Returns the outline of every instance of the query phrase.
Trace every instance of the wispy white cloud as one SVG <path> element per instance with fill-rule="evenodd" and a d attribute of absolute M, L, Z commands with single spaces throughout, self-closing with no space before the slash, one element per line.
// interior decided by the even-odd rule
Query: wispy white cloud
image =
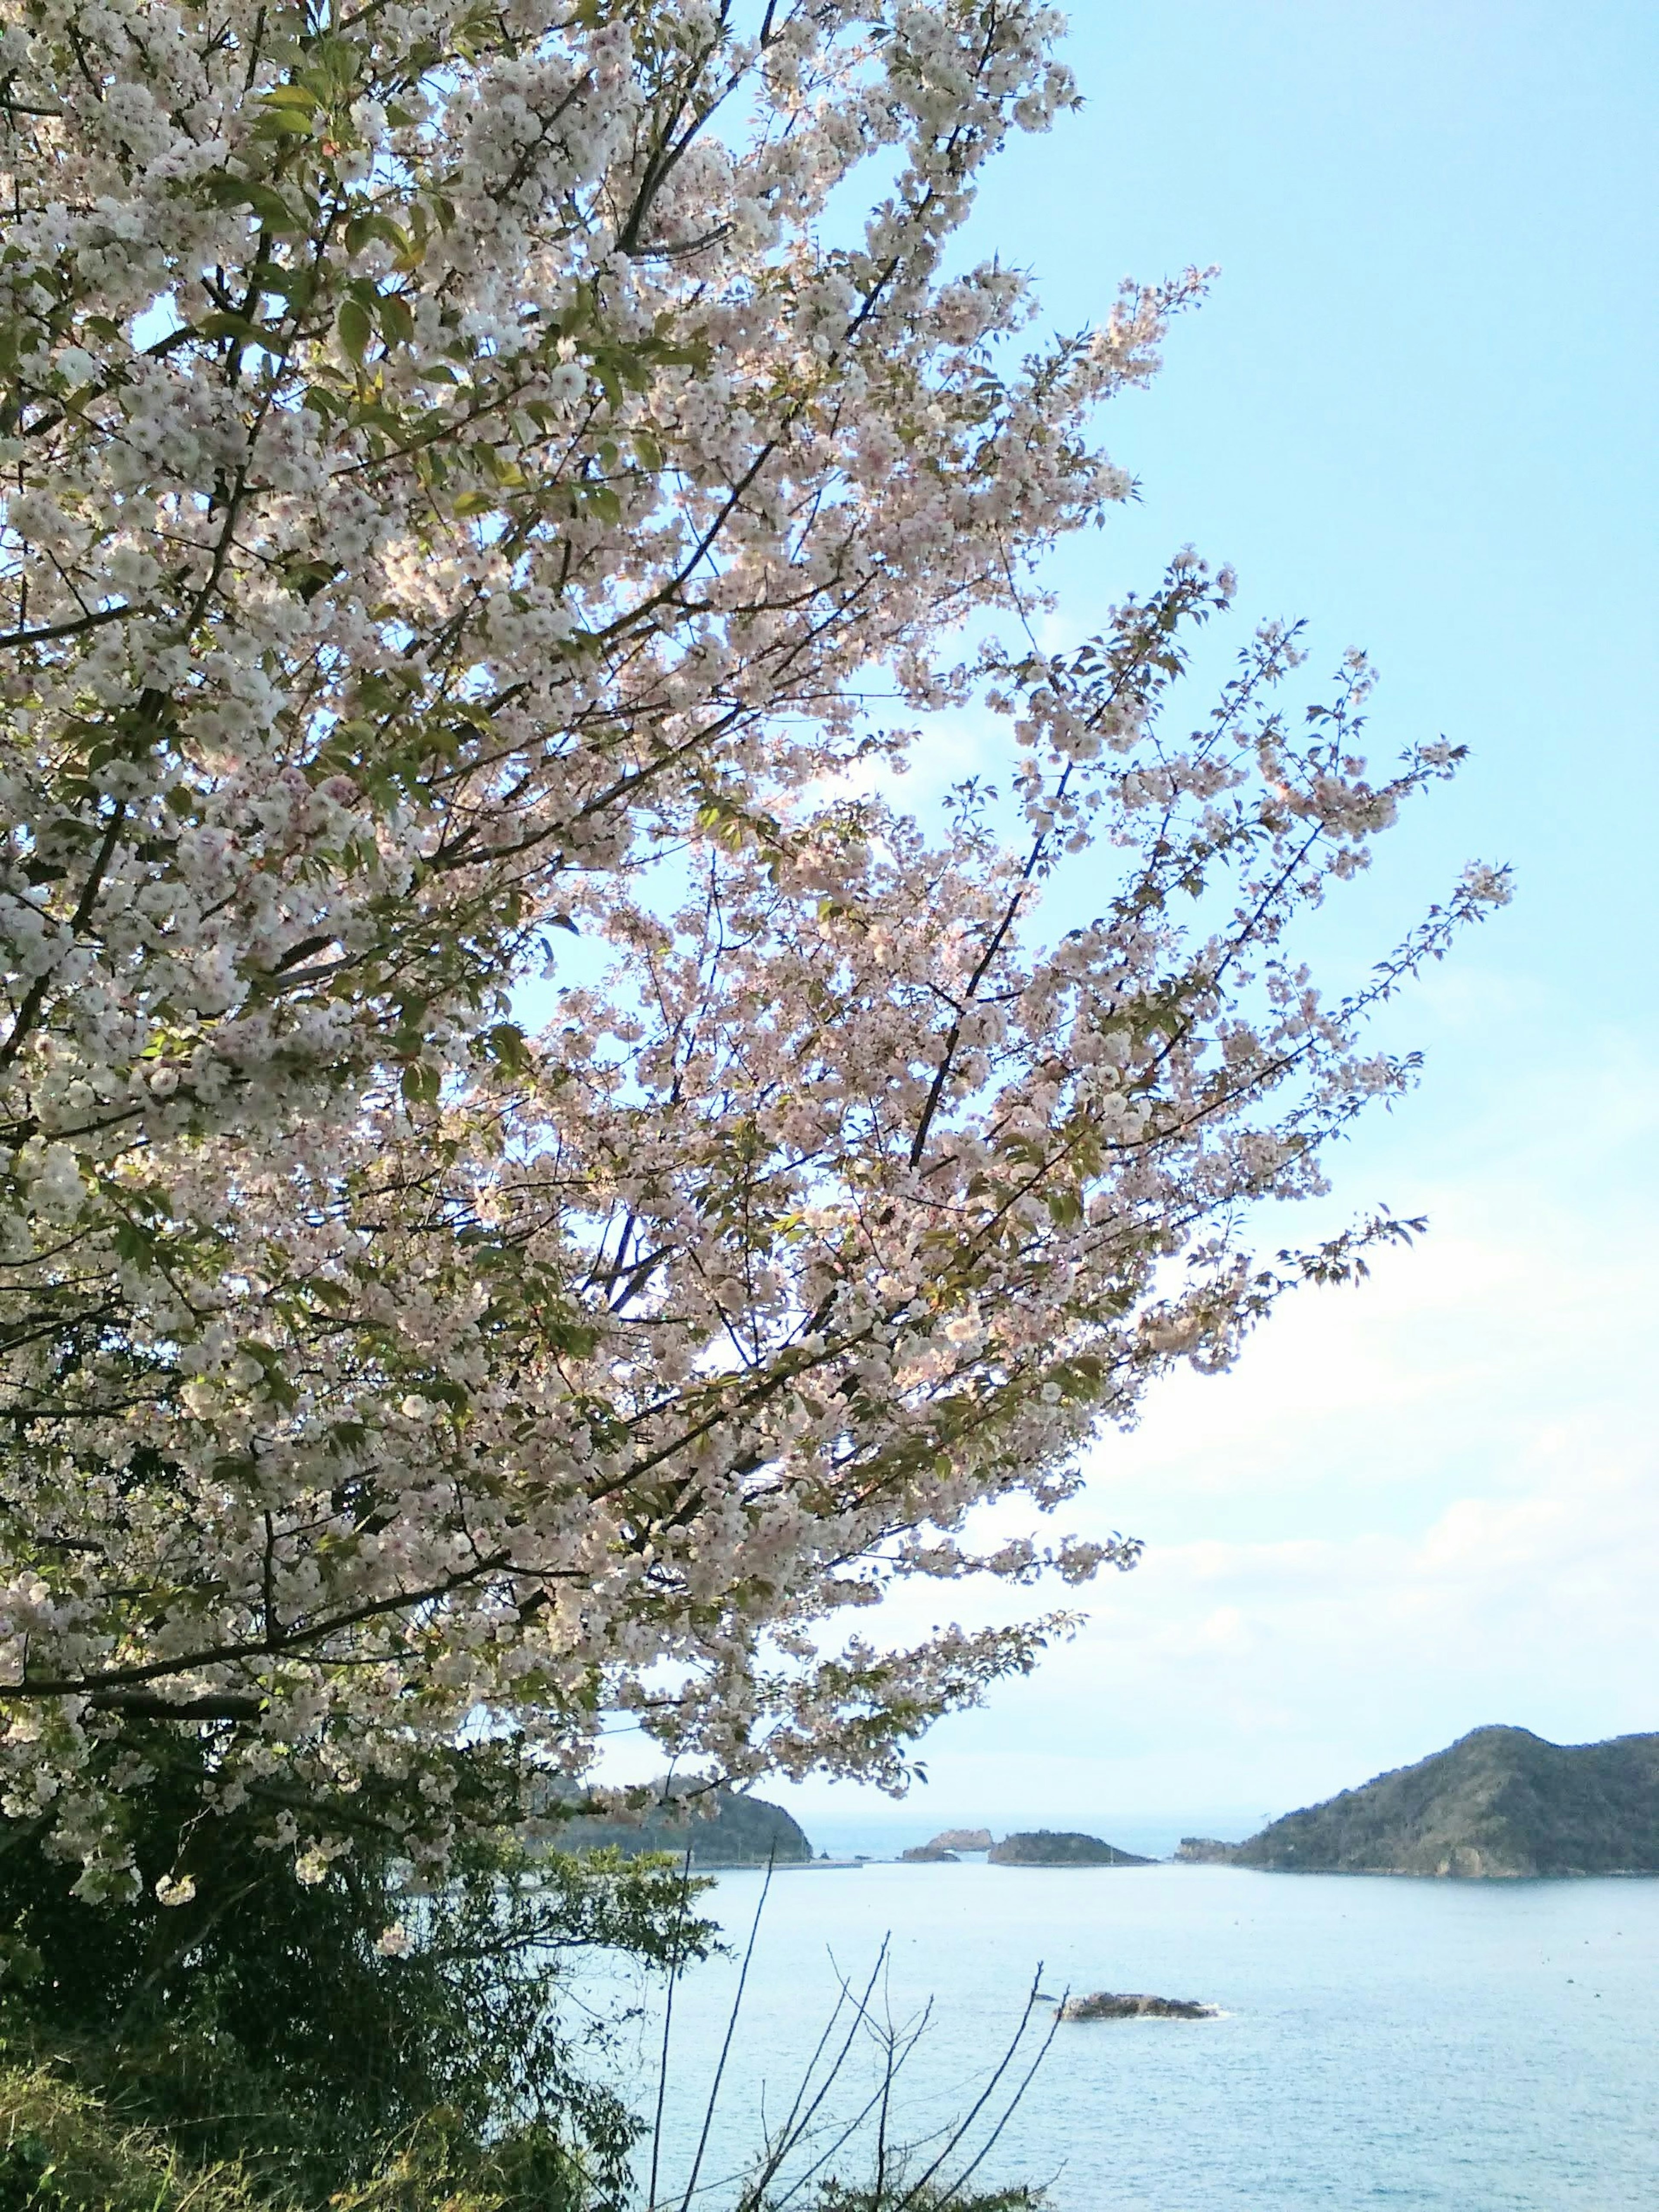
<path fill-rule="evenodd" d="M 1507 1090 L 1499 1125 L 1460 1131 L 1449 1177 L 1414 1187 L 1437 1226 L 1416 1250 L 1387 1256 L 1362 1290 L 1304 1296 L 1261 1333 L 1231 1376 L 1173 1380 L 1133 1435 L 1104 1440 L 1072 1524 L 1140 1533 L 1150 1548 L 1137 1573 L 1096 1591 L 1090 1625 L 1032 1678 L 937 1732 L 928 1751 L 938 1808 L 994 1819 L 1036 1807 L 1048 1818 L 1236 1805 L 1282 1809 L 1413 1759 L 1487 1720 L 1511 1721 L 1567 1741 L 1659 1726 L 1659 1438 L 1656 1431 L 1654 1252 L 1659 1249 L 1659 1199 L 1650 1164 L 1659 1129 L 1659 1073 L 1626 1043 L 1570 1081 L 1545 1064 Z"/>

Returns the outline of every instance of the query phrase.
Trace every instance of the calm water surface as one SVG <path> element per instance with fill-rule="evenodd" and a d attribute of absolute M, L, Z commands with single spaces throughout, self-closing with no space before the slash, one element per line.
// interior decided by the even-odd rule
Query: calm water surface
<path fill-rule="evenodd" d="M 1659 2206 L 1659 1880 L 1475 1884 L 1254 1874 L 1230 1869 L 1024 1869 L 964 1864 L 781 1872 L 773 1881 L 702 2173 L 698 2202 L 711 2211 L 769 2120 L 786 2111 L 836 1998 L 837 1969 L 861 1985 L 890 1930 L 887 2002 L 896 2022 L 933 2006 L 931 2022 L 897 2083 L 897 2132 L 918 2138 L 968 2107 L 1011 2033 L 1039 1962 L 1045 1990 L 1119 1989 L 1204 1999 L 1224 2008 L 1217 2021 L 1066 2024 L 976 2180 L 1048 2182 L 1058 2212 L 1296 2212 L 1303 2207 L 1445 2208 L 1445 2212 L 1655 2212 Z M 678 1994 L 663 2166 L 683 2191 L 736 1979 L 736 1960 L 695 1969 Z M 758 1875 L 721 1876 L 714 1909 L 741 1950 L 760 1891 Z M 641 2023 L 629 2087 L 649 2107 L 660 2021 Z M 851 2063 L 831 2102 L 850 2117 L 875 2080 L 873 2049 Z M 848 2152 L 836 2162 L 850 2179 L 867 2163 Z"/>

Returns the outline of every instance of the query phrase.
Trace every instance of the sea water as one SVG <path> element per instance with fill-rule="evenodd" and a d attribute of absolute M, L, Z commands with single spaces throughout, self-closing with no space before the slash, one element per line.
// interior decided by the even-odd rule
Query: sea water
<path fill-rule="evenodd" d="M 849 2183 L 869 2172 L 877 2114 L 837 2152 L 830 2147 L 880 2087 L 886 2021 L 902 2039 L 927 2017 L 888 2097 L 887 2141 L 918 2144 L 908 2170 L 921 2173 L 972 2106 L 1009 2043 L 1036 1976 L 1048 1996 L 1107 1989 L 1206 2001 L 1221 2008 L 1213 2021 L 1066 2023 L 976 2172 L 973 2186 L 1041 2184 L 1060 2212 L 1297 2212 L 1297 2208 L 1387 2206 L 1449 2212 L 1654 2212 L 1659 2206 L 1659 1880 L 1469 1882 L 1260 1874 L 1217 1866 L 1044 1870 L 964 1863 L 782 1869 L 771 1880 L 696 2182 L 699 2212 L 732 2201 L 732 2181 L 789 2108 L 844 1982 L 862 1992 L 886 1944 L 869 2009 L 881 2033 L 860 2032 L 787 2177 L 823 2158 Z M 689 1971 L 676 1992 L 659 2153 L 659 2202 L 678 2207 L 690 2176 L 763 1879 L 746 1871 L 721 1875 L 710 1901 L 734 1954 Z M 939 2179 L 951 2179 L 981 2150 L 1054 2015 L 1042 2002 L 1014 2061 Z M 647 2116 L 655 2100 L 661 2006 L 639 2020 L 626 2084 Z"/>

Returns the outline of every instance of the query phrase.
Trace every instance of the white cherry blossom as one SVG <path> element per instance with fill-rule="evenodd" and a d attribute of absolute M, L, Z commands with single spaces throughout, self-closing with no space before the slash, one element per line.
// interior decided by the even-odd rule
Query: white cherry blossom
<path fill-rule="evenodd" d="M 1218 1368 L 1288 1282 L 1352 1270 L 1390 1222 L 1265 1266 L 1244 1242 L 1252 1208 L 1322 1189 L 1321 1145 L 1413 1068 L 1362 1048 L 1364 1013 L 1507 884 L 1477 867 L 1351 1001 L 1318 994 L 1294 927 L 1457 750 L 1437 744 L 1372 781 L 1358 750 L 1369 672 L 1354 659 L 1304 720 L 1295 632 L 1265 629 L 1196 730 L 1175 688 L 1189 629 L 1225 609 L 1233 583 L 1186 554 L 1077 653 L 1030 644 L 1033 561 L 1131 489 L 1093 440 L 1099 404 L 1152 374 L 1166 322 L 1202 279 L 1123 291 L 1093 335 L 1044 343 L 1023 279 L 953 252 L 983 162 L 1075 101 L 1050 11 L 1027 0 L 343 3 L 20 0 L 0 31 L 0 1784 L 103 1895 L 131 1889 L 122 1809 L 157 1728 L 207 1732 L 216 1804 L 258 1806 L 302 1881 L 318 1880 L 371 1820 L 434 1869 L 465 1822 L 536 1811 L 535 1769 L 585 1772 L 606 1713 L 634 1714 L 672 1755 L 731 1776 L 828 1768 L 902 1786 L 912 1736 L 1065 1626 L 939 1634 L 900 1654 L 838 1626 L 902 1576 L 1084 1578 L 1136 1546 L 969 1536 L 974 1507 L 1011 1497 L 1046 1515 L 1074 1492 L 1082 1449 L 1176 1359 Z M 938 833 L 860 792 L 921 710 L 973 702 L 1007 740 L 999 799 L 968 786 Z M 538 976 L 559 994 L 538 1034 L 518 1011 Z"/>

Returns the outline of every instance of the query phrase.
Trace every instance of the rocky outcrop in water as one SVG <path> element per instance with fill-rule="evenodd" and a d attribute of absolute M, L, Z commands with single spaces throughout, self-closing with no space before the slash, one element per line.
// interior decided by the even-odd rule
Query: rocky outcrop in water
<path fill-rule="evenodd" d="M 945 1830 L 934 1837 L 927 1848 L 953 1852 L 989 1851 L 994 1840 L 988 1828 L 955 1828 Z"/>
<path fill-rule="evenodd" d="M 934 1842 L 925 1845 L 906 1849 L 900 1855 L 900 1863 L 960 1863 L 958 1854 L 953 1850 L 941 1848 Z"/>
<path fill-rule="evenodd" d="M 1070 2021 L 1150 2018 L 1189 2020 L 1218 2018 L 1218 2007 L 1194 2001 L 1170 1999 L 1150 1995 L 1099 1992 L 1067 1998 L 1057 2009 L 1060 2020 Z"/>
<path fill-rule="evenodd" d="M 1000 1865 L 1063 1867 L 1098 1866 L 1125 1867 L 1150 1865 L 1152 1861 L 1120 1850 L 1097 1838 L 1078 1832 L 1041 1830 L 1012 1834 L 994 1846 L 988 1854 L 990 1863 Z"/>

